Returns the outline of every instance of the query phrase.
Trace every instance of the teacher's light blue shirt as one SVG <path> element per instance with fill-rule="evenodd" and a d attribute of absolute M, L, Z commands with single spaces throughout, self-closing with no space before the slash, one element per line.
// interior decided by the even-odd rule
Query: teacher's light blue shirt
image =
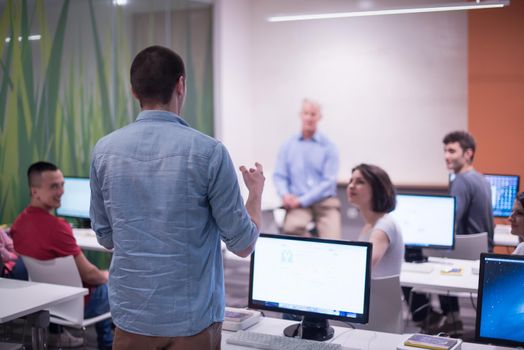
<path fill-rule="evenodd" d="M 91 221 L 99 242 L 106 248 L 114 248 L 109 277 L 110 304 L 113 321 L 119 328 L 132 333 L 155 336 L 187 336 L 196 334 L 215 322 L 224 320 L 224 286 L 220 239 L 225 242 L 229 250 L 237 253 L 246 249 L 257 240 L 258 231 L 245 209 L 238 185 L 236 171 L 226 149 L 220 142 L 189 127 L 184 120 L 167 111 L 142 111 L 135 122 L 104 137 L 95 145 L 91 167 Z"/>
<path fill-rule="evenodd" d="M 287 194 L 292 194 L 298 197 L 302 207 L 308 207 L 317 202 L 325 198 L 332 196 L 336 196 L 336 183 L 339 166 L 339 162 L 338 151 L 335 145 L 326 137 L 317 131 L 311 139 L 304 139 L 301 133 L 292 137 L 282 146 L 278 155 L 275 171 L 273 177 L 273 181 L 280 198 Z"/>

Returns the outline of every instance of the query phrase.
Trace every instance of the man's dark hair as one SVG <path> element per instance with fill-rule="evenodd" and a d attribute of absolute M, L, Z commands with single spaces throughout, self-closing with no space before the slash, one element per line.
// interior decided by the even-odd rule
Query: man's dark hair
<path fill-rule="evenodd" d="M 372 191 L 372 211 L 380 213 L 388 213 L 394 210 L 396 206 L 396 192 L 388 174 L 381 168 L 375 165 L 361 164 L 352 169 L 352 174 L 355 170 L 359 170 L 366 181 L 370 184 Z"/>
<path fill-rule="evenodd" d="M 183 61 L 180 56 L 173 51 L 165 47 L 159 46 L 151 46 L 146 48 L 137 54 L 132 63 L 130 71 L 130 77 L 132 89 L 140 101 L 141 106 L 145 103 L 156 103 L 167 104 L 170 100 L 173 92 L 178 81 L 181 76 L 185 76 L 185 70 Z"/>
<path fill-rule="evenodd" d="M 457 142 L 460 144 L 461 149 L 465 152 L 469 149 L 473 150 L 472 151 L 471 161 L 473 161 L 476 149 L 476 144 L 475 140 L 471 134 L 465 131 L 456 131 L 448 133 L 443 140 L 444 145 Z"/>
<path fill-rule="evenodd" d="M 30 165 L 27 171 L 27 174 L 29 187 L 36 187 L 40 185 L 40 176 L 43 172 L 50 171 L 55 171 L 60 169 L 52 163 L 43 161 L 39 161 Z"/>
<path fill-rule="evenodd" d="M 524 192 L 519 192 L 516 197 L 516 202 L 517 200 L 524 209 Z"/>

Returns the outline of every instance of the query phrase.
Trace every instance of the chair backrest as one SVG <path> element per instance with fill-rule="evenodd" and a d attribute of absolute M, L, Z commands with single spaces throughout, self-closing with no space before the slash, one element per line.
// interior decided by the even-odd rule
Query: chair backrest
<path fill-rule="evenodd" d="M 25 256 L 21 256 L 27 269 L 30 282 L 31 281 L 45 283 L 71 286 L 78 287 L 82 287 L 82 281 L 73 256 L 62 257 L 48 260 L 40 260 Z M 49 309 L 51 315 L 57 316 L 78 324 L 81 324 L 84 318 L 84 297 L 80 296 L 72 300 L 63 302 L 52 306 Z"/>
<path fill-rule="evenodd" d="M 401 334 L 403 332 L 402 309 L 401 289 L 399 275 L 393 275 L 391 276 L 372 278 L 371 282 L 370 299 L 370 309 L 369 322 L 364 325 L 355 325 L 357 329 L 362 329 Z"/>
<path fill-rule="evenodd" d="M 437 257 L 444 257 L 457 259 L 474 260 L 479 260 L 481 252 L 488 252 L 488 236 L 486 232 L 481 233 L 471 234 L 459 234 L 455 236 L 455 250 L 424 249 L 424 254 L 428 256 Z"/>

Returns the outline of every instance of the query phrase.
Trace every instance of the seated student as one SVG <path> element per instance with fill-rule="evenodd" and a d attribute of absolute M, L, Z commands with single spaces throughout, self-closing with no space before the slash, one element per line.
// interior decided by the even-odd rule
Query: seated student
<path fill-rule="evenodd" d="M 42 260 L 46 260 L 73 255 L 84 285 L 90 289 L 89 299 L 85 306 L 85 317 L 93 317 L 109 311 L 108 292 L 106 283 L 108 279 L 108 272 L 100 270 L 88 261 L 76 243 L 71 227 L 65 220 L 58 218 L 51 213 L 61 205 L 61 198 L 64 192 L 64 179 L 61 171 L 53 164 L 45 162 L 37 162 L 30 166 L 27 173 L 30 190 L 30 204 L 16 219 L 10 231 L 13 239 L 15 251 L 19 254 Z M 100 349 L 110 349 L 113 341 L 111 325 L 110 319 L 96 323 L 98 345 Z M 64 330 L 61 334 L 51 336 L 49 342 L 59 344 L 63 347 L 74 347 L 82 345 L 83 339 L 74 337 Z"/>
<path fill-rule="evenodd" d="M 522 242 L 524 239 L 524 192 L 518 193 L 516 198 L 511 216 L 510 215 L 509 220 L 511 227 L 511 234 L 519 236 L 520 242 L 512 254 L 520 255 L 524 255 L 524 242 Z"/>
<path fill-rule="evenodd" d="M 15 266 L 15 263 L 18 257 L 14 249 L 13 243 L 11 239 L 4 230 L 0 227 L 0 259 L 2 271 L 0 273 L 0 277 L 10 276 Z"/>
<path fill-rule="evenodd" d="M 372 277 L 382 277 L 400 274 L 401 266 L 404 255 L 404 245 L 402 236 L 399 228 L 393 219 L 388 213 L 395 209 L 396 203 L 395 189 L 388 175 L 384 170 L 377 166 L 365 164 L 361 164 L 352 169 L 351 179 L 347 188 L 347 199 L 358 208 L 365 222 L 364 227 L 359 237 L 359 241 L 368 241 L 373 244 L 372 255 Z"/>
<path fill-rule="evenodd" d="M 23 280 L 28 280 L 27 272 L 22 260 L 16 253 L 14 249 L 14 245 L 12 240 L 8 233 L 4 229 L 0 228 L 0 277 L 10 278 L 14 279 Z"/>

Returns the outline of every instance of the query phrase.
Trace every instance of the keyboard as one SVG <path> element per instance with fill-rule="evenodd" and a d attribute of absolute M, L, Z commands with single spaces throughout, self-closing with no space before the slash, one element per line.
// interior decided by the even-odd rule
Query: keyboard
<path fill-rule="evenodd" d="M 226 341 L 226 342 L 230 344 L 256 348 L 258 349 L 281 350 L 339 350 L 343 349 L 341 344 L 327 343 L 318 341 L 287 337 L 254 332 L 250 331 L 239 331 L 230 336 Z"/>
<path fill-rule="evenodd" d="M 406 263 L 402 264 L 402 271 L 406 272 L 425 273 L 431 273 L 433 270 L 433 266 L 429 264 L 423 263 Z"/>

